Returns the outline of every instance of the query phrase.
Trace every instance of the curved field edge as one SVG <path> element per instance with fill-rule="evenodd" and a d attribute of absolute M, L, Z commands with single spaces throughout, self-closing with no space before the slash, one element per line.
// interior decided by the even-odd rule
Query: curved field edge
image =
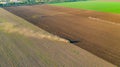
<path fill-rule="evenodd" d="M 0 46 L 0 66 L 3 67 L 40 67 L 63 67 L 61 66 L 68 67 L 80 67 L 78 66 L 86 67 L 90 66 L 95 67 L 97 64 L 97 67 L 104 67 L 108 66 L 111 67 L 115 67 L 115 66 L 106 61 L 101 59 L 94 55 L 88 52 L 65 41 L 62 41 L 58 39 L 56 39 L 56 36 L 53 35 L 33 25 L 21 18 L 12 14 L 5 10 L 1 8 L 0 9 Z M 51 38 L 49 38 L 48 35 L 51 36 L 53 37 Z M 55 37 L 55 39 L 53 38 Z"/>
<path fill-rule="evenodd" d="M 120 9 L 119 5 L 120 7 L 120 2 L 111 2 L 97 1 L 80 1 L 78 2 L 66 2 L 62 3 L 50 4 L 53 5 L 58 6 L 62 6 L 70 8 L 75 8 L 79 9 L 92 10 L 101 12 L 105 12 L 116 13 L 120 14 Z"/>

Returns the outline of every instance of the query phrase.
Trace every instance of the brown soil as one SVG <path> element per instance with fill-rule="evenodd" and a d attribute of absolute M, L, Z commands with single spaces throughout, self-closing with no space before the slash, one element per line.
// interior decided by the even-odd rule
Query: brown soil
<path fill-rule="evenodd" d="M 38 27 L 15 15 L 1 8 L 0 9 L 0 46 L 0 67 L 97 67 L 118 67 L 96 56 L 85 50 L 67 42 L 61 38 L 51 34 Z"/>
<path fill-rule="evenodd" d="M 37 5 L 35 6 L 28 6 L 16 7 L 12 7 L 4 8 L 7 10 L 27 20 L 45 30 L 56 35 L 58 35 L 71 41 L 72 42 L 76 42 L 75 44 L 80 47 L 102 58 L 110 62 L 119 66 L 120 66 L 120 22 L 120 15 L 118 14 L 114 14 L 98 12 L 92 11 L 80 10 L 68 8 L 52 6 L 50 5 Z"/>

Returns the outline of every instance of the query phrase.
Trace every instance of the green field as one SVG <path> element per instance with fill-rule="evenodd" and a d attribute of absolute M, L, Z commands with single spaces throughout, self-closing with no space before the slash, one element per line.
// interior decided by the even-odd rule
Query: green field
<path fill-rule="evenodd" d="M 104 12 L 118 13 L 120 13 L 120 2 L 107 2 L 93 1 L 81 1 L 77 2 L 68 2 L 60 3 L 52 4 L 58 6 L 63 6 L 71 8 L 75 8 L 88 10 L 92 10 Z"/>

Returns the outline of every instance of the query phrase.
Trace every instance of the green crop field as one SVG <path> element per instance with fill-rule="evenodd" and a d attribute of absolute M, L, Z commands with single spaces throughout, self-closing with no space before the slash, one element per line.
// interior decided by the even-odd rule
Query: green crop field
<path fill-rule="evenodd" d="M 118 13 L 120 13 L 120 2 L 107 2 L 93 1 L 81 1 L 77 2 L 68 2 L 60 3 L 52 4 L 58 6 L 63 6 L 71 8 L 75 8 L 88 10 L 92 10 L 104 12 Z"/>

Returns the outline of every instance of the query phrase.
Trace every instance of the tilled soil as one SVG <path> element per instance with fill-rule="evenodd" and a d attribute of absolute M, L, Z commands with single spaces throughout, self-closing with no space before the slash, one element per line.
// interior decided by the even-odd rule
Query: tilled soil
<path fill-rule="evenodd" d="M 96 56 L 85 50 L 67 42 L 61 38 L 53 35 L 34 25 L 19 17 L 14 15 L 7 11 L 1 8 L 0 9 L 0 67 L 97 67 L 116 67 L 116 66 Z"/>
<path fill-rule="evenodd" d="M 10 7 L 4 8 L 7 10 L 25 19 L 49 32 L 64 38 L 70 40 L 71 43 L 73 43 L 78 46 L 100 57 L 110 62 L 119 66 L 120 66 L 120 15 L 118 14 L 105 13 L 92 11 L 82 10 L 73 9 L 69 8 L 59 7 L 48 5 L 37 5 L 33 6 L 28 6 L 14 7 Z"/>

